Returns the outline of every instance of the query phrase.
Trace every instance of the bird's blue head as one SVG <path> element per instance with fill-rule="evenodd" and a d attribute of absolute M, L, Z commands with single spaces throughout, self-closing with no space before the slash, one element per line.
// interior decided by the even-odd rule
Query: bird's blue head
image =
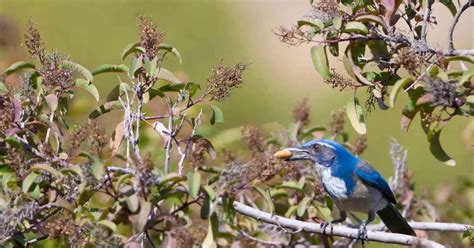
<path fill-rule="evenodd" d="M 275 157 L 289 161 L 302 160 L 307 160 L 311 161 L 315 164 L 326 167 L 330 167 L 335 165 L 336 160 L 340 162 L 344 161 L 357 159 L 343 146 L 335 141 L 322 139 L 318 139 L 307 142 L 298 147 L 287 148 L 283 150 L 276 153 Z"/>

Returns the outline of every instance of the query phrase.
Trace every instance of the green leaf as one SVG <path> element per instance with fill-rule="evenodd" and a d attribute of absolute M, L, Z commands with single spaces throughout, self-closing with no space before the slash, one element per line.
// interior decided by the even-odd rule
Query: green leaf
<path fill-rule="evenodd" d="M 324 29 L 324 24 L 321 20 L 317 19 L 312 19 L 310 20 L 301 20 L 297 21 L 297 24 L 298 28 L 304 26 L 308 26 L 316 28 L 316 31 L 319 32 L 319 31 Z"/>
<path fill-rule="evenodd" d="M 350 67 L 349 66 L 350 71 L 353 71 L 352 67 L 355 66 L 359 67 L 360 69 L 364 69 L 363 68 L 366 63 L 366 61 L 364 58 L 366 51 L 366 47 L 367 43 L 365 42 L 351 41 L 347 47 L 346 48 L 345 54 L 347 57 Z M 353 72 L 349 72 L 350 75 Z"/>
<path fill-rule="evenodd" d="M 364 35 L 368 34 L 368 30 L 366 26 L 363 23 L 354 21 L 355 22 L 350 22 L 345 25 L 343 31 L 343 32 L 350 33 L 355 33 L 364 34 Z"/>
<path fill-rule="evenodd" d="M 144 53 L 146 52 L 144 48 L 142 47 L 140 47 L 140 43 L 132 43 L 134 44 L 129 44 L 123 51 L 121 55 L 121 57 L 122 61 L 126 59 L 127 56 L 135 52 Z"/>
<path fill-rule="evenodd" d="M 140 212 L 136 215 L 132 216 L 132 223 L 135 233 L 140 233 L 144 231 L 147 225 L 149 219 L 148 216 L 149 216 L 152 209 L 152 206 L 150 202 L 142 200 L 140 206 L 141 204 Z"/>
<path fill-rule="evenodd" d="M 128 74 L 129 74 L 129 77 L 134 78 L 137 71 L 141 68 L 142 68 L 143 62 L 143 56 L 141 55 L 138 57 L 132 57 L 131 66 L 130 66 Z"/>
<path fill-rule="evenodd" d="M 0 82 L 0 95 L 4 95 L 8 93 L 8 89 L 5 84 Z"/>
<path fill-rule="evenodd" d="M 209 196 L 212 201 L 216 200 L 217 196 L 216 192 L 211 188 L 212 187 L 208 185 L 204 185 L 202 188 L 207 195 Z"/>
<path fill-rule="evenodd" d="M 111 231 L 112 231 L 112 233 L 116 231 L 117 227 L 117 225 L 113 222 L 109 220 L 102 220 L 98 222 L 98 224 L 107 228 Z"/>
<path fill-rule="evenodd" d="M 43 170 L 48 172 L 53 176 L 57 178 L 60 178 L 61 175 L 60 172 L 55 169 L 51 166 L 47 164 L 34 164 L 30 169 L 30 171 L 38 171 Z"/>
<path fill-rule="evenodd" d="M 206 236 L 202 244 L 201 245 L 202 248 L 217 248 L 217 245 L 215 241 L 214 240 L 213 230 L 212 228 L 211 221 L 209 221 L 208 231 Z"/>
<path fill-rule="evenodd" d="M 387 33 L 389 30 L 389 29 L 385 21 L 379 16 L 374 15 L 370 14 L 362 14 L 364 15 L 357 16 L 356 19 L 357 21 L 364 22 L 372 22 L 381 25 L 385 32 Z M 368 31 L 365 25 L 364 24 L 365 30 L 367 30 L 368 33 Z M 349 23 L 345 26 L 347 30 L 347 26 Z M 363 27 L 362 29 L 364 29 Z"/>
<path fill-rule="evenodd" d="M 106 101 L 109 102 L 118 100 L 120 95 L 124 94 L 125 91 L 130 92 L 132 91 L 131 87 L 126 83 L 121 83 L 117 85 L 108 93 Z"/>
<path fill-rule="evenodd" d="M 145 58 L 145 66 L 146 72 L 148 77 L 154 77 L 157 72 L 157 66 L 158 58 L 156 57 L 151 60 L 150 60 L 147 58 Z"/>
<path fill-rule="evenodd" d="M 363 110 L 359 103 L 358 99 L 355 97 L 349 99 L 349 101 L 346 106 L 346 113 L 348 117 L 351 124 L 357 133 L 361 134 L 365 134 L 366 132 L 366 128 L 364 115 Z"/>
<path fill-rule="evenodd" d="M 325 79 L 330 78 L 331 76 L 329 69 L 329 65 L 326 52 L 325 46 L 321 45 L 317 46 L 313 46 L 311 49 L 311 55 L 314 66 L 317 72 Z"/>
<path fill-rule="evenodd" d="M 336 57 L 340 56 L 339 55 L 339 43 L 337 42 L 329 45 L 329 50 L 332 55 Z M 329 31 L 327 34 L 326 39 L 329 40 L 333 40 L 337 39 L 338 33 L 334 31 Z"/>
<path fill-rule="evenodd" d="M 289 189 L 298 191 L 304 193 L 303 189 L 302 188 L 298 183 L 299 182 L 291 181 L 286 181 L 281 184 L 282 185 L 277 186 L 278 189 Z"/>
<path fill-rule="evenodd" d="M 168 52 L 172 53 L 178 60 L 181 65 L 182 63 L 182 58 L 180 52 L 173 46 L 169 44 L 163 43 L 161 43 L 158 47 L 159 50 L 166 50 Z"/>
<path fill-rule="evenodd" d="M 412 77 L 405 77 L 407 78 L 403 78 L 397 81 L 392 88 L 389 98 L 390 107 L 394 108 L 393 107 L 395 106 L 395 102 L 398 95 L 401 90 L 408 84 L 414 81 Z"/>
<path fill-rule="evenodd" d="M 31 62 L 24 61 L 20 61 L 13 64 L 6 69 L 3 74 L 7 76 L 12 74 L 20 70 L 27 69 L 35 69 L 35 65 Z"/>
<path fill-rule="evenodd" d="M 164 68 L 160 67 L 159 69 L 158 67 L 156 74 L 155 72 L 155 77 L 160 80 L 164 80 L 175 84 L 181 84 L 182 82 L 170 71 Z"/>
<path fill-rule="evenodd" d="M 298 205 L 290 205 L 290 206 L 284 215 L 285 217 L 290 218 L 293 213 L 295 212 L 298 207 Z"/>
<path fill-rule="evenodd" d="M 106 113 L 110 112 L 110 111 L 118 109 L 122 109 L 123 107 L 119 101 L 110 101 L 112 102 L 108 102 L 98 107 L 92 112 L 89 115 L 89 119 L 95 119 Z"/>
<path fill-rule="evenodd" d="M 160 188 L 164 186 L 169 182 L 177 183 L 178 182 L 185 181 L 186 179 L 186 177 L 182 176 L 177 173 L 174 172 L 169 174 L 163 179 L 164 180 L 159 183 L 158 188 Z"/>
<path fill-rule="evenodd" d="M 98 90 L 92 83 L 91 81 L 87 81 L 83 79 L 76 79 L 74 82 L 74 86 L 81 88 L 89 92 L 94 97 L 97 102 L 99 102 L 100 98 Z"/>
<path fill-rule="evenodd" d="M 114 72 L 128 72 L 129 70 L 129 69 L 126 65 L 122 64 L 116 65 L 108 64 L 104 64 L 97 67 L 91 71 L 92 75 L 95 76 L 103 73 Z"/>
<path fill-rule="evenodd" d="M 448 8 L 453 16 L 455 16 L 457 12 L 456 6 L 455 5 L 452 0 L 440 0 L 440 2 Z"/>
<path fill-rule="evenodd" d="M 121 188 L 122 184 L 123 184 L 128 180 L 134 176 L 131 174 L 124 174 L 122 175 L 121 175 L 117 181 L 116 185 L 115 186 L 116 190 L 119 190 Z"/>
<path fill-rule="evenodd" d="M 302 217 L 306 211 L 308 205 L 311 200 L 312 199 L 308 196 L 305 196 L 299 203 L 297 209 L 297 216 Z"/>
<path fill-rule="evenodd" d="M 332 211 L 334 208 L 334 203 L 332 199 L 327 195 L 326 194 L 323 198 L 326 205 L 329 209 L 330 210 Z"/>
<path fill-rule="evenodd" d="M 474 74 L 474 68 L 472 68 L 464 72 L 462 76 L 459 80 L 459 84 L 462 84 L 469 81 L 470 79 Z"/>
<path fill-rule="evenodd" d="M 213 200 L 212 197 L 207 194 L 206 194 L 201 210 L 200 214 L 202 219 L 208 219 L 214 212 L 216 205 L 217 207 L 217 202 L 215 201 L 215 197 Z M 206 186 L 208 186 L 207 184 Z"/>
<path fill-rule="evenodd" d="M 335 17 L 332 21 L 334 29 L 339 30 L 342 26 L 342 18 L 340 17 Z"/>
<path fill-rule="evenodd" d="M 188 179 L 187 177 L 188 185 L 188 190 L 191 197 L 194 198 L 198 196 L 199 194 L 201 179 L 201 174 L 197 171 L 190 171 L 188 174 Z"/>
<path fill-rule="evenodd" d="M 453 57 L 448 57 L 447 56 L 446 61 L 452 62 L 450 61 L 460 61 L 467 62 L 473 64 L 474 64 L 474 59 L 472 57 L 468 56 L 451 56 Z"/>
<path fill-rule="evenodd" d="M 66 68 L 73 70 L 78 72 L 83 76 L 90 82 L 93 80 L 93 76 L 90 71 L 81 65 L 72 61 L 64 60 L 63 62 L 62 60 L 62 65 Z"/>
<path fill-rule="evenodd" d="M 433 154 L 435 158 L 449 166 L 454 166 L 456 165 L 456 161 L 449 156 L 444 150 L 441 145 L 439 140 L 440 136 L 441 130 L 437 130 L 439 131 L 434 132 L 434 134 L 429 137 L 430 146 L 430 150 L 432 154 Z"/>
<path fill-rule="evenodd" d="M 27 176 L 26 177 L 22 182 L 22 191 L 23 193 L 27 193 L 31 190 L 30 189 L 34 183 L 36 179 L 39 175 L 36 173 L 32 172 Z"/>
<path fill-rule="evenodd" d="M 212 126 L 213 125 L 216 123 L 223 123 L 224 121 L 223 113 L 222 112 L 220 108 L 215 105 L 210 105 L 212 109 L 212 114 L 210 122 Z"/>
<path fill-rule="evenodd" d="M 268 212 L 273 213 L 274 213 L 275 208 L 269 191 L 267 190 L 265 190 L 257 186 L 253 186 L 253 189 L 255 189 L 257 193 L 261 195 L 265 201 L 266 204 L 268 208 Z"/>
<path fill-rule="evenodd" d="M 136 192 L 126 198 L 126 202 L 127 206 L 130 211 L 130 212 L 135 213 L 137 212 L 140 206 L 139 202 L 139 198 Z"/>

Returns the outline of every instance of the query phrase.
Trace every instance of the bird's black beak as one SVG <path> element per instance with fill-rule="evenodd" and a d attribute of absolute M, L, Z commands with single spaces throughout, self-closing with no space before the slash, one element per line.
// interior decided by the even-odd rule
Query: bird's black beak
<path fill-rule="evenodd" d="M 309 152 L 307 150 L 299 148 L 286 148 L 275 153 L 274 156 L 275 158 L 287 161 L 305 160 L 309 160 L 310 158 Z"/>

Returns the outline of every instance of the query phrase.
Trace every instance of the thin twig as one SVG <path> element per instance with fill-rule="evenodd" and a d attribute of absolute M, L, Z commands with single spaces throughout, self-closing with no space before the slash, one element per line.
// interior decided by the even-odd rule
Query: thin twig
<path fill-rule="evenodd" d="M 186 142 L 184 149 L 184 151 L 182 152 L 180 160 L 178 164 L 178 170 L 180 175 L 181 175 L 184 167 L 184 163 L 185 159 L 186 159 L 190 144 L 192 143 L 192 138 L 195 134 L 201 118 L 203 111 L 202 113 L 202 108 L 195 121 L 193 129 L 190 136 Z"/>
<path fill-rule="evenodd" d="M 171 99 L 168 98 L 167 100 L 169 111 L 169 115 L 168 130 L 169 134 L 168 135 L 170 136 L 167 142 L 166 141 L 165 169 L 165 175 L 168 175 L 169 173 L 169 165 L 171 157 L 171 152 L 173 139 L 172 134 L 173 136 L 173 119 L 174 115 L 173 110 L 175 106 L 176 105 L 172 105 L 172 103 Z"/>
<path fill-rule="evenodd" d="M 427 9 L 426 7 L 425 12 L 423 18 L 422 24 L 421 39 L 424 43 L 425 44 L 427 44 L 427 39 L 426 41 L 427 33 L 427 28 L 430 16 L 431 16 L 433 0 L 428 0 L 427 5 L 428 3 Z"/>
<path fill-rule="evenodd" d="M 472 0 L 467 1 L 456 14 L 449 28 L 448 33 L 448 50 L 450 51 L 454 51 L 453 34 L 456 26 L 461 16 L 464 12 L 464 11 L 468 9 L 469 7 L 474 6 L 474 1 Z"/>

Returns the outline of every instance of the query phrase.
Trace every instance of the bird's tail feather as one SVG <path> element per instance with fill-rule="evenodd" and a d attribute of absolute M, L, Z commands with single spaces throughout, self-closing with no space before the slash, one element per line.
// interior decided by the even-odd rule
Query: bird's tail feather
<path fill-rule="evenodd" d="M 377 213 L 389 230 L 394 233 L 406 234 L 407 235 L 416 236 L 415 232 L 414 231 L 409 225 L 405 219 L 393 205 L 389 203 L 386 207 L 378 211 Z"/>

